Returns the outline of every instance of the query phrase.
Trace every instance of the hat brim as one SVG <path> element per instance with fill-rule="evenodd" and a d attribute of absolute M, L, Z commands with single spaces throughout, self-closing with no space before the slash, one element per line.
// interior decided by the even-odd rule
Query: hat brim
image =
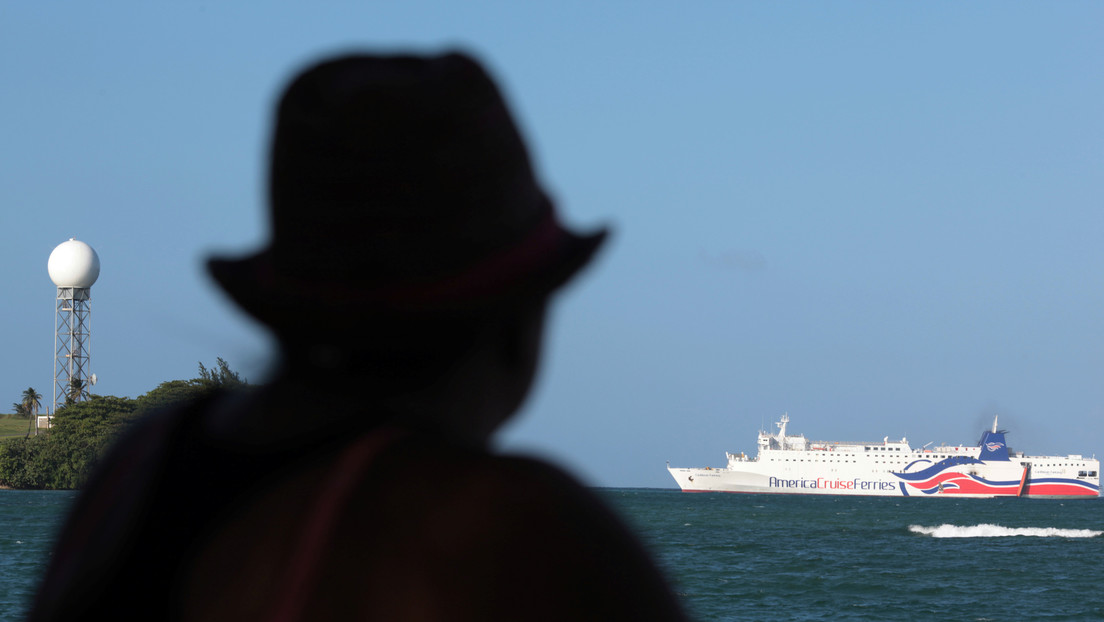
<path fill-rule="evenodd" d="M 450 275 L 424 283 L 388 285 L 368 285 L 352 282 L 306 281 L 281 274 L 270 249 L 238 259 L 214 257 L 208 260 L 207 269 L 218 285 L 246 312 L 278 333 L 290 330 L 302 331 L 323 324 L 332 324 L 345 312 L 382 317 L 482 314 L 508 308 L 549 294 L 567 282 L 589 263 L 608 235 L 608 229 L 582 234 L 570 231 L 552 221 L 524 241 Z"/>

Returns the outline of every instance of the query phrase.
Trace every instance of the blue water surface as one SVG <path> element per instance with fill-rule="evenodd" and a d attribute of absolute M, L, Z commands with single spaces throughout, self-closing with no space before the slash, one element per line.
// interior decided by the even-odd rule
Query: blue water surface
<path fill-rule="evenodd" d="M 76 493 L 69 491 L 34 491 L 0 490 L 0 620 L 22 620 L 33 594 L 36 584 L 45 568 L 53 540 Z"/>
<path fill-rule="evenodd" d="M 603 489 L 599 493 L 621 512 L 655 554 L 692 614 L 701 620 L 1104 620 L 1104 599 L 1100 590 L 1104 569 L 1104 504 L 1101 500 L 991 499 L 943 499 L 683 493 L 675 490 Z"/>
<path fill-rule="evenodd" d="M 634 489 L 601 489 L 597 492 L 637 530 L 695 619 L 703 621 L 756 620 L 1104 620 L 1104 500 L 874 498 L 684 493 L 674 490 Z M 0 620 L 21 620 L 48 559 L 51 543 L 76 492 L 0 490 Z"/>

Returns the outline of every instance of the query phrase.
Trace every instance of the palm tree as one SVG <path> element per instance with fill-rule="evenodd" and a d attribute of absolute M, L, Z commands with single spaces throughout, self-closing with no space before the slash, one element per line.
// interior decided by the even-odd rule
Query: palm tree
<path fill-rule="evenodd" d="M 41 404 L 42 395 L 37 393 L 33 387 L 30 387 L 22 393 L 22 401 L 19 405 L 23 412 L 29 419 L 29 425 L 26 437 L 30 435 L 32 430 L 37 431 L 37 414 Z"/>
<path fill-rule="evenodd" d="M 65 399 L 67 405 L 76 403 L 82 399 L 84 395 L 84 382 L 79 378 L 72 378 L 69 383 L 69 389 Z"/>
<path fill-rule="evenodd" d="M 34 387 L 28 387 L 22 394 L 22 403 L 24 410 L 24 412 L 33 417 L 36 416 L 41 406 L 41 400 L 43 396 L 35 391 Z"/>

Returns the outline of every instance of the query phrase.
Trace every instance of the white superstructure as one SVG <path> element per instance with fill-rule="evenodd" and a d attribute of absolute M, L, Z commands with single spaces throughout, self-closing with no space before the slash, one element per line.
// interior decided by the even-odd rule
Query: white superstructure
<path fill-rule="evenodd" d="M 1099 495 L 1099 460 L 1078 455 L 1058 456 L 1029 456 L 1019 452 L 1009 452 L 995 417 L 992 429 L 984 432 L 980 442 L 973 446 L 966 445 L 911 448 L 906 438 L 891 441 L 887 436 L 879 442 L 810 441 L 802 435 L 787 434 L 788 415 L 783 415 L 777 423 L 777 434 L 760 431 L 758 438 L 758 454 L 753 458 L 740 454 L 727 453 L 728 463 L 724 468 L 680 468 L 668 466 L 668 470 L 684 492 L 719 492 L 853 495 L 989 497 L 1000 496 L 1065 497 L 1094 497 Z"/>

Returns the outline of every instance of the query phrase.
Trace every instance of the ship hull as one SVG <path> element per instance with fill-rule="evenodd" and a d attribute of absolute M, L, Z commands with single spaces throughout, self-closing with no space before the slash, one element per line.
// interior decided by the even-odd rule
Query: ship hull
<path fill-rule="evenodd" d="M 891 472 L 875 473 L 853 469 L 828 473 L 812 469 L 795 468 L 784 471 L 768 469 L 753 460 L 735 468 L 682 468 L 668 467 L 669 473 L 684 492 L 719 492 L 765 494 L 801 494 L 806 495 L 985 498 L 1015 496 L 1039 498 L 1094 498 L 1100 495 L 1098 481 L 1064 472 L 1025 478 L 1021 467 L 1006 464 L 935 467 L 911 472 Z"/>

